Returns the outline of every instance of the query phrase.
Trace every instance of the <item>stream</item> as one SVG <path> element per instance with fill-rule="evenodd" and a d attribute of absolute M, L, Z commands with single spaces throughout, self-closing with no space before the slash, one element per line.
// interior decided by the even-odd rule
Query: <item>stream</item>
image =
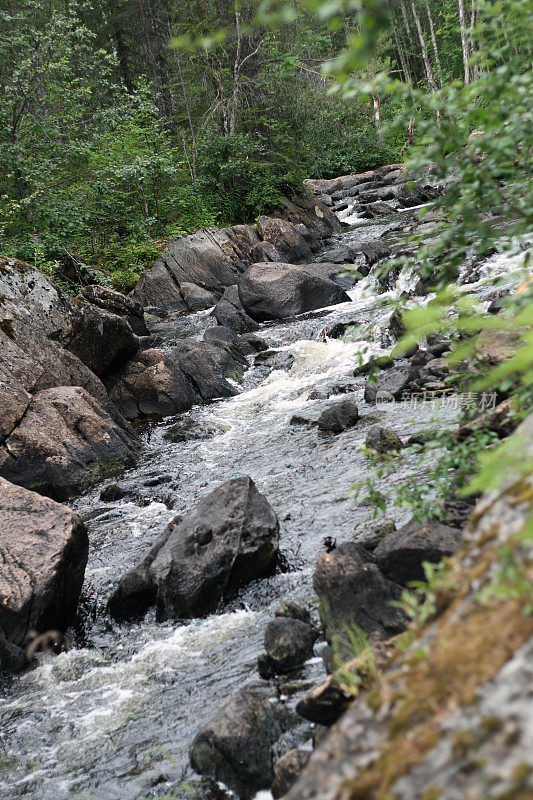
<path fill-rule="evenodd" d="M 119 481 L 128 491 L 121 501 L 106 504 L 98 498 L 103 484 L 72 504 L 89 529 L 90 550 L 78 624 L 70 649 L 57 656 L 41 655 L 36 668 L 12 679 L 1 701 L 0 798 L 128 800 L 167 796 L 182 782 L 191 778 L 187 751 L 196 733 L 232 694 L 248 682 L 257 682 L 256 659 L 261 650 L 264 628 L 281 602 L 287 599 L 313 606 L 312 577 L 316 555 L 324 550 L 324 537 L 331 536 L 339 542 L 358 540 L 371 518 L 372 509 L 355 501 L 351 487 L 368 476 L 368 459 L 360 450 L 377 412 L 363 401 L 364 376 L 352 378 L 359 357 L 388 351 L 391 345 L 383 336 L 396 299 L 410 287 L 410 280 L 402 274 L 393 290 L 379 294 L 371 277 L 360 280 L 350 292 L 351 302 L 308 314 L 286 323 L 262 325 L 259 335 L 293 361 L 291 368 L 250 367 L 236 397 L 193 409 L 181 417 L 194 438 L 173 442 L 169 436 L 177 419 L 168 419 L 145 432 L 142 459 Z M 105 615 L 105 603 L 120 576 L 140 559 L 168 523 L 224 480 L 250 474 L 281 520 L 281 564 L 275 576 L 251 584 L 215 615 L 186 623 L 156 622 L 152 611 L 140 623 L 118 625 Z M 315 413 L 336 398 L 308 400 L 310 392 L 351 378 L 362 421 L 340 435 L 322 434 L 314 427 L 289 424 L 294 413 Z M 423 427 L 452 424 L 458 411 L 452 408 L 436 410 L 432 403 L 396 403 L 377 410 L 382 425 L 390 425 L 404 439 Z M 199 336 L 215 322 L 206 311 L 157 324 L 165 347 L 186 336 Z M 334 244 L 353 244 L 378 238 L 400 214 L 363 224 L 349 216 L 350 226 L 334 236 Z M 318 649 L 299 677 L 279 686 L 291 703 L 325 674 Z M 384 479 L 384 488 L 416 474 L 417 456 L 403 455 L 396 473 Z M 347 340 L 326 337 L 333 324 L 348 322 L 356 326 Z M 300 745 L 309 741 L 311 726 L 304 724 L 291 735 Z M 401 524 L 409 518 L 408 510 L 389 507 L 386 514 Z"/>

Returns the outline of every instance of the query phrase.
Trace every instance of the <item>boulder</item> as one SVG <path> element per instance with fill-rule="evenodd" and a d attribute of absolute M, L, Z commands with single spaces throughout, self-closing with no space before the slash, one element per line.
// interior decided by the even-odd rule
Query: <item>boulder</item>
<path fill-rule="evenodd" d="M 155 348 L 150 348 L 139 353 L 136 359 L 130 362 L 106 381 L 110 398 L 125 417 L 130 420 L 152 415 L 164 417 L 180 413 L 189 409 L 194 404 L 199 402 L 200 398 L 188 378 L 181 369 L 177 360 L 170 354 Z"/>
<path fill-rule="evenodd" d="M 247 314 L 259 322 L 272 319 L 287 319 L 301 313 L 326 306 L 349 301 L 349 297 L 344 290 L 329 278 L 321 275 L 317 265 L 295 265 L 274 263 L 260 263 L 251 266 L 244 275 L 239 286 L 239 296 L 243 307 Z"/>
<path fill-rule="evenodd" d="M 313 581 L 314 588 L 320 600 L 320 614 L 327 642 L 342 660 L 354 655 L 350 636 L 358 627 L 372 640 L 391 637 L 405 628 L 405 616 L 401 610 L 392 606 L 391 602 L 400 600 L 401 587 L 385 578 L 368 553 L 354 543 L 343 543 L 330 553 L 322 553 L 318 556 Z"/>
<path fill-rule="evenodd" d="M 403 446 L 402 441 L 392 429 L 376 426 L 371 429 L 368 434 L 365 443 L 366 447 L 381 454 L 394 451 L 399 451 Z"/>
<path fill-rule="evenodd" d="M 310 624 L 288 617 L 277 617 L 269 622 L 265 630 L 264 643 L 265 650 L 274 672 L 283 672 L 300 667 L 312 656 L 314 643 L 316 639 L 316 632 Z"/>
<path fill-rule="evenodd" d="M 286 601 L 275 611 L 275 617 L 290 618 L 306 623 L 310 623 L 311 619 L 309 611 L 305 608 L 290 601 Z"/>
<path fill-rule="evenodd" d="M 276 516 L 264 496 L 260 494 L 250 477 L 230 479 L 201 500 L 198 505 L 184 516 L 173 521 L 153 548 L 136 568 L 122 578 L 110 601 L 110 609 L 117 618 L 134 617 L 156 601 L 158 619 L 200 617 L 215 611 L 219 603 L 247 583 L 272 573 L 277 563 L 279 535 L 279 526 Z"/>
<path fill-rule="evenodd" d="M 359 418 L 358 408 L 354 402 L 348 399 L 344 399 L 332 405 L 321 413 L 318 422 L 318 428 L 322 431 L 327 432 L 340 433 L 350 427 L 353 427 L 357 422 Z"/>
<path fill-rule="evenodd" d="M 383 242 L 377 241 L 369 241 L 361 243 L 361 250 L 366 260 L 367 265 L 371 267 L 379 261 L 390 256 L 391 252 L 389 248 Z"/>
<path fill-rule="evenodd" d="M 283 734 L 298 722 L 298 718 L 288 707 L 271 697 L 267 687 L 254 687 L 248 686 L 238 692 L 225 704 L 214 718 L 196 736 L 190 749 L 191 763 L 195 771 L 202 775 L 210 776 L 225 784 L 244 800 L 251 798 L 260 790 L 270 788 L 274 777 L 273 764 L 273 746 Z"/>
<path fill-rule="evenodd" d="M 81 305 L 68 296 L 43 274 L 33 267 L 17 260 L 0 256 L 0 367 L 1 393 L 21 396 L 20 387 L 31 395 L 39 390 L 60 386 L 81 386 L 107 408 L 110 404 L 103 385 L 89 367 L 96 360 L 101 359 L 101 371 L 105 371 L 108 365 L 134 351 L 138 346 L 138 341 L 123 318 L 108 313 L 86 303 Z M 89 352 L 81 343 L 90 339 L 95 326 L 121 332 L 117 341 L 104 342 L 101 336 L 94 336 L 95 352 Z M 68 349 L 72 343 L 72 349 L 79 351 L 80 358 Z M 7 434 L 8 426 L 5 420 L 3 434 Z"/>
<path fill-rule="evenodd" d="M 239 295 L 238 285 L 234 285 L 226 289 L 214 309 L 213 314 L 219 324 L 228 328 L 237 333 L 243 333 L 257 330 L 259 327 L 258 323 L 247 314 L 242 306 Z"/>
<path fill-rule="evenodd" d="M 81 387 L 60 387 L 37 392 L 33 397 L 25 415 L 0 448 L 0 475 L 17 484 L 57 499 L 63 499 L 97 482 L 106 476 L 116 474 L 134 461 L 138 453 L 138 438 L 117 412 L 112 416 Z"/>
<path fill-rule="evenodd" d="M 145 336 L 149 334 L 145 324 L 143 308 L 140 303 L 133 299 L 132 297 L 126 296 L 106 286 L 94 285 L 90 285 L 82 288 L 79 294 L 80 298 L 106 311 L 124 318 L 128 323 L 135 334 L 139 336 Z"/>
<path fill-rule="evenodd" d="M 180 284 L 180 292 L 188 310 L 195 311 L 205 310 L 214 306 L 218 299 L 217 294 L 193 283 L 185 281 Z"/>
<path fill-rule="evenodd" d="M 271 791 L 274 800 L 283 797 L 290 789 L 296 781 L 308 762 L 311 755 L 312 751 L 295 748 L 286 753 L 278 759 L 274 766 L 274 780 L 272 784 Z"/>
<path fill-rule="evenodd" d="M 267 241 L 263 241 L 255 245 L 250 252 L 250 259 L 251 263 L 266 262 L 283 262 L 284 259 L 273 243 Z"/>
<path fill-rule="evenodd" d="M 2 556 L 0 566 L 0 666 L 2 670 L 22 668 L 25 663 L 24 650 L 30 631 L 44 632 L 54 628 L 63 631 L 73 622 L 83 581 L 88 552 L 88 538 L 86 530 L 79 517 L 66 507 L 0 478 L 0 548 Z"/>
<path fill-rule="evenodd" d="M 399 202 L 401 207 L 408 208 L 423 204 L 435 198 L 438 194 L 438 189 L 428 185 L 419 187 L 407 187 L 406 185 L 399 187 L 396 193 L 396 197 Z"/>
<path fill-rule="evenodd" d="M 73 332 L 68 341 L 68 349 L 75 355 L 99 377 L 103 377 L 126 362 L 133 357 L 139 348 L 139 339 L 133 332 L 128 321 L 123 317 L 101 309 L 88 303 L 82 307 L 82 313 L 80 318 L 74 326 Z"/>
<path fill-rule="evenodd" d="M 189 339 L 184 341 L 170 351 L 169 356 L 175 360 L 181 370 L 187 377 L 196 392 L 204 403 L 209 402 L 217 398 L 234 396 L 239 391 L 227 380 L 240 381 L 248 365 L 247 361 L 238 348 L 231 344 L 216 344 Z"/>
<path fill-rule="evenodd" d="M 297 713 L 305 719 L 316 724 L 327 726 L 333 725 L 351 705 L 355 696 L 342 687 L 342 680 L 335 674 L 329 676 L 323 683 L 318 686 L 314 687 L 299 700 L 296 706 Z"/>
<path fill-rule="evenodd" d="M 373 554 L 380 569 L 387 578 L 402 585 L 406 585 L 412 581 L 425 580 L 423 562 L 437 563 L 456 552 L 459 546 L 462 535 L 461 530 L 435 521 L 420 523 L 413 520 L 401 528 L 386 535 L 375 549 Z"/>
<path fill-rule="evenodd" d="M 360 251 L 348 245 L 344 245 L 344 244 L 326 251 L 319 257 L 318 261 L 322 262 L 338 264 L 352 264 L 357 255 Z"/>
<path fill-rule="evenodd" d="M 368 381 L 365 387 L 364 398 L 367 403 L 374 403 L 381 398 L 389 396 L 395 399 L 400 399 L 403 393 L 409 391 L 411 382 L 417 374 L 416 370 L 410 365 L 403 366 L 399 365 L 392 368 L 378 375 L 376 379 L 372 381 Z"/>
<path fill-rule="evenodd" d="M 288 261 L 293 261 L 309 259 L 312 254 L 312 250 L 300 226 L 286 220 L 278 218 L 264 216 L 260 216 L 257 221 L 257 230 L 259 235 L 263 242 L 267 242 L 275 247 L 283 260 Z"/>

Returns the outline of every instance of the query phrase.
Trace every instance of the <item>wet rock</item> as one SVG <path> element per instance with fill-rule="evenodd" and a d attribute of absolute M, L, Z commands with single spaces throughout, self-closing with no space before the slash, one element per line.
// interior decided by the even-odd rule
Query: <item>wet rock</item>
<path fill-rule="evenodd" d="M 282 604 L 275 612 L 275 617 L 291 618 L 306 623 L 310 623 L 311 620 L 309 611 L 305 608 L 289 601 Z"/>
<path fill-rule="evenodd" d="M 316 724 L 327 726 L 333 725 L 353 702 L 354 696 L 342 688 L 341 682 L 336 675 L 330 675 L 323 683 L 312 689 L 297 702 L 296 709 L 297 713 L 305 719 Z"/>
<path fill-rule="evenodd" d="M 191 765 L 201 775 L 208 775 L 225 784 L 243 798 L 252 798 L 258 790 L 270 788 L 274 778 L 272 747 L 282 735 L 297 723 L 297 716 L 281 703 L 272 699 L 267 688 L 245 687 L 227 702 L 213 720 L 198 733 L 190 749 Z"/>
<path fill-rule="evenodd" d="M 339 246 L 326 251 L 319 257 L 318 261 L 321 262 L 339 264 L 352 264 L 360 251 L 347 245 L 339 245 Z"/>
<path fill-rule="evenodd" d="M 367 448 L 371 449 L 381 454 L 394 451 L 399 451 L 403 446 L 402 441 L 392 429 L 380 427 L 376 426 L 368 433 L 365 444 Z"/>
<path fill-rule="evenodd" d="M 267 350 L 259 353 L 255 358 L 254 362 L 256 366 L 264 365 L 269 367 L 274 370 L 283 370 L 288 371 L 291 369 L 295 359 L 293 354 L 288 351 L 282 350 Z"/>
<path fill-rule="evenodd" d="M 88 539 L 85 527 L 78 516 L 69 509 L 53 501 L 14 485 L 0 477 L 0 547 L 2 555 L 0 571 L 0 666 L 2 670 L 20 669 L 25 665 L 24 648 L 29 631 L 34 630 L 40 633 L 54 629 L 65 630 L 73 621 L 83 581 L 88 552 Z"/>
<path fill-rule="evenodd" d="M 237 346 L 230 342 L 200 342 L 189 338 L 167 352 L 152 348 L 141 352 L 137 358 L 107 380 L 109 396 L 127 418 L 132 419 L 145 415 L 168 416 L 188 410 L 196 403 L 206 403 L 220 397 L 230 397 L 237 394 L 237 389 L 227 379 L 240 380 L 247 365 L 246 359 Z"/>
<path fill-rule="evenodd" d="M 177 443 L 192 440 L 207 440 L 222 432 L 222 429 L 206 425 L 201 422 L 187 418 L 178 420 L 178 421 L 166 429 L 164 433 L 164 438 L 172 442 Z"/>
<path fill-rule="evenodd" d="M 213 313 L 218 323 L 232 330 L 237 333 L 243 333 L 257 330 L 259 327 L 258 323 L 247 314 L 242 306 L 237 285 L 226 288 L 222 297 L 215 306 Z"/>
<path fill-rule="evenodd" d="M 393 338 L 398 339 L 402 337 L 406 333 L 406 329 L 402 317 L 402 313 L 397 307 L 393 312 L 389 320 L 388 329 Z"/>
<path fill-rule="evenodd" d="M 34 395 L 24 417 L 0 449 L 0 475 L 17 484 L 61 500 L 101 480 L 108 475 L 117 474 L 137 458 L 139 444 L 136 434 L 117 412 L 114 418 L 92 397 L 81 387 L 61 387 L 40 391 Z"/>
<path fill-rule="evenodd" d="M 138 614 L 156 601 L 158 619 L 181 619 L 204 615 L 215 611 L 220 602 L 251 581 L 271 574 L 276 565 L 279 539 L 279 524 L 271 507 L 249 477 L 230 479 L 202 499 L 196 507 L 170 524 L 160 539 L 139 565 L 124 577 L 110 600 L 110 609 L 116 618 L 127 618 Z"/>
<path fill-rule="evenodd" d="M 139 336 L 148 336 L 149 332 L 145 324 L 143 306 L 132 298 L 112 289 L 108 287 L 97 285 L 90 285 L 82 288 L 79 294 L 84 300 L 106 311 L 124 318 L 134 333 Z"/>
<path fill-rule="evenodd" d="M 390 249 L 381 241 L 369 241 L 361 244 L 361 250 L 366 260 L 367 265 L 370 267 L 374 266 L 377 262 L 389 257 L 391 253 Z"/>
<path fill-rule="evenodd" d="M 323 553 L 318 556 L 313 581 L 314 588 L 320 600 L 320 614 L 327 642 L 343 660 L 354 655 L 349 633 L 357 626 L 372 639 L 386 638 L 399 632 L 405 627 L 405 618 L 401 610 L 391 606 L 391 601 L 400 600 L 401 588 L 385 578 L 368 553 L 353 543 L 340 544 L 332 553 Z"/>
<path fill-rule="evenodd" d="M 440 357 L 442 358 L 435 358 L 425 364 L 426 365 L 420 369 L 418 377 L 420 381 L 426 383 L 437 378 L 444 378 L 449 374 L 450 369 L 446 358 Z"/>
<path fill-rule="evenodd" d="M 403 366 L 399 365 L 383 373 L 378 375 L 374 381 L 368 381 L 365 387 L 364 398 L 367 403 L 374 403 L 379 399 L 388 395 L 395 399 L 401 398 L 403 392 L 409 391 L 411 381 L 417 375 L 412 366 L 408 365 Z"/>
<path fill-rule="evenodd" d="M 108 410 L 110 404 L 103 384 L 89 367 L 96 360 L 101 359 L 98 368 L 100 372 L 105 371 L 109 365 L 138 346 L 138 341 L 123 318 L 113 315 L 85 302 L 78 303 L 64 293 L 43 274 L 31 266 L 17 260 L 0 256 L 0 395 L 13 398 L 8 402 L 8 415 L 18 421 L 25 392 L 32 394 L 42 389 L 63 386 L 81 386 Z M 104 342 L 100 334 L 94 339 L 98 350 L 96 356 L 82 347 L 99 327 L 112 332 L 115 322 L 120 330 L 117 341 Z M 9 431 L 7 415 L 1 426 L 4 437 Z M 75 349 L 79 347 L 80 358 L 69 349 L 70 342 Z M 89 366 L 83 360 L 88 355 Z"/>
<path fill-rule="evenodd" d="M 263 263 L 254 265 L 245 272 L 239 287 L 239 294 L 242 305 L 248 315 L 259 322 L 274 319 L 287 319 L 307 311 L 348 301 L 349 297 L 342 288 L 329 278 L 322 275 L 316 265 L 299 265 Z"/>
<path fill-rule="evenodd" d="M 357 391 L 359 387 L 356 383 L 349 379 L 341 382 L 340 381 L 335 383 L 314 389 L 310 392 L 307 399 L 310 400 L 323 399 L 327 399 L 332 396 L 353 393 Z"/>
<path fill-rule="evenodd" d="M 277 617 L 269 622 L 265 630 L 264 645 L 268 658 L 275 672 L 283 672 L 300 667 L 312 656 L 314 643 L 316 639 L 316 632 L 310 624 L 288 617 Z"/>
<path fill-rule="evenodd" d="M 141 352 L 136 359 L 130 362 L 107 381 L 108 392 L 111 399 L 126 418 L 132 420 L 139 417 L 155 415 L 163 417 L 173 415 L 187 410 L 200 401 L 199 395 L 180 367 L 178 359 L 173 358 L 171 353 L 161 351 L 154 347 Z"/>
<path fill-rule="evenodd" d="M 350 427 L 352 427 L 357 423 L 359 416 L 358 408 L 353 401 L 346 399 L 338 402 L 323 411 L 318 420 L 318 428 L 322 431 L 327 432 L 340 433 Z"/>
<path fill-rule="evenodd" d="M 436 197 L 438 193 L 437 189 L 429 185 L 421 187 L 418 186 L 410 188 L 404 185 L 398 189 L 396 196 L 399 202 L 401 207 L 408 208 L 423 204 Z"/>
<path fill-rule="evenodd" d="M 460 530 L 437 522 L 420 523 L 412 521 L 398 530 L 391 533 L 383 539 L 374 551 L 374 558 L 383 573 L 388 579 L 405 586 L 412 581 L 424 580 L 423 562 L 438 563 L 445 557 L 452 555 L 457 550 L 460 543 L 462 534 Z"/>
<path fill-rule="evenodd" d="M 244 333 L 240 337 L 241 346 L 245 347 L 248 354 L 257 353 L 268 350 L 269 346 L 265 340 L 258 336 L 252 333 Z"/>
<path fill-rule="evenodd" d="M 113 502 L 121 499 L 127 495 L 127 491 L 124 487 L 117 483 L 113 483 L 107 485 L 100 493 L 99 499 L 105 502 Z"/>
<path fill-rule="evenodd" d="M 272 795 L 275 800 L 284 796 L 290 789 L 296 781 L 308 762 L 312 751 L 299 749 L 295 748 L 287 752 L 275 763 L 274 770 L 274 780 L 271 789 Z"/>

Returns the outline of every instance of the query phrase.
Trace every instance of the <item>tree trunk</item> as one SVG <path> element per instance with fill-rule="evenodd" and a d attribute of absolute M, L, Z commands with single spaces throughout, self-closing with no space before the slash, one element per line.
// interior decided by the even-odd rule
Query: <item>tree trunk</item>
<path fill-rule="evenodd" d="M 439 78 L 439 82 L 441 89 L 443 85 L 442 72 L 436 37 L 433 22 L 429 5 L 429 3 L 425 0 L 425 4 L 428 20 L 432 44 L 433 49 L 435 58 L 435 62 Z"/>
<path fill-rule="evenodd" d="M 373 101 L 374 109 L 374 116 L 377 134 L 378 141 L 383 145 L 383 133 L 381 127 L 381 118 L 380 99 L 378 95 L 374 95 Z"/>
<path fill-rule="evenodd" d="M 422 58 L 424 65 L 427 80 L 431 90 L 434 92 L 437 88 L 431 63 L 423 31 L 414 0 L 411 0 L 411 8 L 417 32 L 420 45 Z"/>
<path fill-rule="evenodd" d="M 462 49 L 464 70 L 464 82 L 466 86 L 470 83 L 469 52 L 469 46 L 466 27 L 466 23 L 464 5 L 464 0 L 458 0 L 460 29 Z"/>

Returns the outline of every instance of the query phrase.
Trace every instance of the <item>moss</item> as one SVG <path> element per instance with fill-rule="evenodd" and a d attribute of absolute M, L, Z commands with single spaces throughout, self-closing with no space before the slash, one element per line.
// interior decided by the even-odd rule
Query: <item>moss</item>
<path fill-rule="evenodd" d="M 452 740 L 452 748 L 454 755 L 458 758 L 465 758 L 470 750 L 480 744 L 480 738 L 473 730 L 464 730 L 457 733 Z"/>
<path fill-rule="evenodd" d="M 442 789 L 437 786 L 430 786 L 425 789 L 420 796 L 420 800 L 439 800 L 442 796 Z"/>

